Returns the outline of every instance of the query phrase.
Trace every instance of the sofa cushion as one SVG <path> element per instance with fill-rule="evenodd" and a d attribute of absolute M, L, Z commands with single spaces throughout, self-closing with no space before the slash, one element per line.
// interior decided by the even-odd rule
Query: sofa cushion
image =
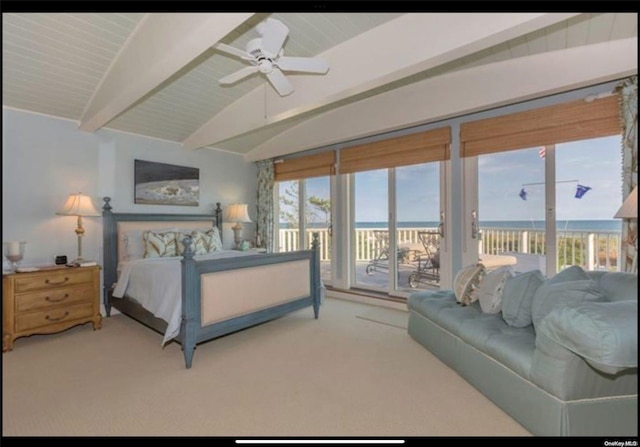
<path fill-rule="evenodd" d="M 531 313 L 531 302 L 539 286 L 545 282 L 545 278 L 540 270 L 534 270 L 518 274 L 506 280 L 503 295 L 501 306 L 502 310 L 502 317 L 509 326 L 520 328 L 528 326 L 532 324 Z"/>
<path fill-rule="evenodd" d="M 536 331 L 540 332 L 557 343 L 582 357 L 594 367 L 610 374 L 614 374 L 624 369 L 638 366 L 637 359 L 638 335 L 638 312 L 637 301 L 619 301 L 615 302 L 591 302 L 573 303 L 553 309 L 536 327 Z"/>
<path fill-rule="evenodd" d="M 546 280 L 546 284 L 554 284 L 562 282 L 582 280 L 587 280 L 591 279 L 587 272 L 579 266 L 573 265 L 564 269 L 555 275 Z"/>
<path fill-rule="evenodd" d="M 454 281 L 454 290 L 457 301 L 464 306 L 468 305 L 478 300 L 478 295 L 477 290 L 479 286 L 481 278 L 485 272 L 484 266 L 480 263 L 479 263 L 462 268 L 456 275 Z"/>
<path fill-rule="evenodd" d="M 481 309 L 485 313 L 493 314 L 501 312 L 501 305 L 505 283 L 509 277 L 510 278 L 514 275 L 512 266 L 504 266 L 488 272 L 482 277 L 479 288 L 478 299 Z"/>
<path fill-rule="evenodd" d="M 440 291 L 436 292 L 418 292 L 410 295 L 408 301 L 408 309 L 429 319 L 446 330 L 457 335 L 461 325 L 464 321 L 475 318 L 482 313 L 477 302 L 467 306 L 460 306 L 457 302 L 455 296 L 452 291 Z"/>
<path fill-rule="evenodd" d="M 638 297 L 638 277 L 639 276 L 623 272 L 607 272 L 601 276 L 598 282 L 598 288 L 608 301 L 618 301 L 633 300 L 637 301 Z"/>
<path fill-rule="evenodd" d="M 577 303 L 585 301 L 593 301 L 602 300 L 602 295 L 597 289 L 593 280 L 587 279 L 552 283 L 550 280 L 541 285 L 537 290 L 532 301 L 532 319 L 535 329 L 539 325 L 543 318 L 547 316 L 554 308 L 566 305 L 572 303 Z"/>

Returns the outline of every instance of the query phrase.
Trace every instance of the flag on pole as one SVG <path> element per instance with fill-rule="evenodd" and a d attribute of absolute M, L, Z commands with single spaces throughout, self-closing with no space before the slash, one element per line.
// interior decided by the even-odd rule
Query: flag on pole
<path fill-rule="evenodd" d="M 592 189 L 591 187 L 583 185 L 578 184 L 577 187 L 576 193 L 575 194 L 575 198 L 580 199 L 590 190 Z"/>
<path fill-rule="evenodd" d="M 522 188 L 519 194 L 522 200 L 527 200 L 527 193 L 524 188 Z"/>
<path fill-rule="evenodd" d="M 544 147 L 540 147 L 539 151 L 539 155 L 541 159 L 544 159 L 546 154 L 546 148 L 543 146 Z"/>

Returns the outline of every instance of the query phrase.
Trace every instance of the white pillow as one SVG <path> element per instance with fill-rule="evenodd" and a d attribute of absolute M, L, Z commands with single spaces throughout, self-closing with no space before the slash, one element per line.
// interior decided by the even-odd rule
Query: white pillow
<path fill-rule="evenodd" d="M 478 298 L 477 290 L 481 279 L 485 272 L 484 266 L 480 263 L 465 267 L 458 272 L 454 280 L 454 291 L 457 302 L 465 306 L 475 302 Z"/>
<path fill-rule="evenodd" d="M 482 278 L 479 288 L 478 299 L 481 309 L 483 313 L 494 314 L 500 312 L 504 288 L 507 279 L 514 276 L 514 272 L 512 266 L 503 266 L 490 271 Z"/>

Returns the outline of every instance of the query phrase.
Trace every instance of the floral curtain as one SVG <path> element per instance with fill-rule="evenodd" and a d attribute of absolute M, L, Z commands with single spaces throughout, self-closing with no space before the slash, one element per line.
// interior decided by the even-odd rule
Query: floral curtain
<path fill-rule="evenodd" d="M 257 241 L 258 246 L 266 248 L 268 252 L 273 252 L 273 246 L 274 234 L 273 230 L 274 216 L 273 190 L 274 186 L 274 167 L 273 160 L 262 160 L 257 162 L 258 171 L 257 176 L 257 221 L 256 225 Z"/>
<path fill-rule="evenodd" d="M 637 76 L 633 76 L 622 81 L 616 86 L 615 90 L 620 96 L 621 105 L 620 109 L 623 133 L 622 138 L 622 200 L 626 199 L 637 184 L 638 165 L 637 128 L 638 119 L 637 114 Z M 624 219 L 622 230 L 622 271 L 631 271 L 633 261 L 637 251 L 637 219 Z"/>

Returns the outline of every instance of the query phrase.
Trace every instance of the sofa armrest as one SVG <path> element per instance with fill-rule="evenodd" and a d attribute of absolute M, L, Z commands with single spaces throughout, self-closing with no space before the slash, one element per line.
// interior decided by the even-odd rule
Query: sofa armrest
<path fill-rule="evenodd" d="M 609 374 L 615 374 L 627 368 L 637 368 L 637 348 L 638 344 L 637 329 L 638 312 L 637 301 L 599 302 L 574 303 L 557 307 L 550 312 L 541 322 L 536 330 L 560 345 L 583 358 L 593 367 Z"/>

